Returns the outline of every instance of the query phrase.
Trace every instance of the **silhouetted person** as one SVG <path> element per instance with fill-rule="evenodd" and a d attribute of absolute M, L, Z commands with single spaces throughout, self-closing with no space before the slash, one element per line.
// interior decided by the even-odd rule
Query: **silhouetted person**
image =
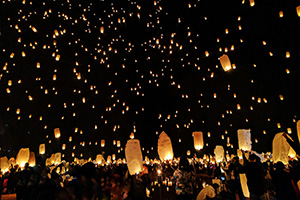
<path fill-rule="evenodd" d="M 271 165 L 270 175 L 271 174 L 274 185 L 275 185 L 276 197 L 277 200 L 295 200 L 296 198 L 296 194 L 294 188 L 292 184 L 292 176 L 289 172 L 285 171 L 285 167 L 283 163 L 281 162 L 277 162 L 274 166 L 275 170 Z"/>

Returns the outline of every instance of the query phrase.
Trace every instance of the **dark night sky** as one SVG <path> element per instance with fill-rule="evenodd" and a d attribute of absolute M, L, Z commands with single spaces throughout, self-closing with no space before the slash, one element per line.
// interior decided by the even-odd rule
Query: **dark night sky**
<path fill-rule="evenodd" d="M 78 158 L 82 152 L 84 159 L 104 151 L 108 154 L 116 153 L 118 158 L 123 156 L 113 144 L 113 140 L 120 140 L 123 148 L 131 133 L 136 126 L 135 138 L 139 139 L 146 155 L 148 150 L 151 158 L 157 156 L 156 150 L 158 134 L 164 130 L 170 137 L 173 145 L 175 156 L 184 155 L 188 149 L 194 152 L 192 131 L 203 131 L 206 146 L 202 152 L 212 153 L 215 145 L 222 145 L 230 152 L 235 152 L 237 147 L 237 129 L 251 129 L 253 149 L 259 152 L 271 151 L 273 137 L 277 133 L 292 129 L 292 138 L 297 139 L 296 122 L 300 113 L 300 81 L 300 50 L 300 20 L 295 9 L 300 5 L 299 1 L 272 1 L 268 0 L 257 1 L 254 7 L 250 7 L 249 1 L 236 0 L 214 1 L 208 0 L 194 1 L 176 0 L 148 1 L 69 1 L 64 0 L 48 1 L 12 1 L 3 0 L 0 7 L 0 95 L 0 139 L 1 155 L 15 156 L 20 147 L 29 147 L 37 153 L 39 144 L 46 143 L 47 154 L 60 151 L 62 144 L 66 144 L 65 156 L 70 157 L 73 151 Z M 228 55 L 231 61 L 237 68 L 225 73 L 218 58 L 224 54 Z M 55 140 L 53 132 L 54 128 L 60 128 L 61 138 Z M 102 138 L 106 140 L 106 146 L 102 149 L 99 144 Z M 226 147 L 228 136 L 234 148 Z M 290 52 L 291 57 L 286 59 L 286 52 Z M 60 34 L 53 38 L 56 29 Z M 54 60 L 56 55 L 60 55 L 59 61 Z M 205 57 L 205 51 L 209 51 L 209 56 Z M 241 110 L 237 110 L 237 104 L 241 105 Z M 284 16 L 278 17 L 281 10 Z M 105 32 L 99 32 L 102 26 Z M 77 79 L 79 72 L 82 79 Z M 74 139 L 69 142 L 70 135 Z M 7 85 L 11 79 L 12 85 Z M 280 101 L 280 95 L 285 99 Z M 85 146 L 79 145 L 85 142 Z"/>

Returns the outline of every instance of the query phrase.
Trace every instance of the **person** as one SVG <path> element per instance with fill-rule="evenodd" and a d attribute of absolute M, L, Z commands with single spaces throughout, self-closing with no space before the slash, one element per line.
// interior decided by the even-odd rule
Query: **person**
<path fill-rule="evenodd" d="M 148 168 L 145 166 L 143 166 L 143 170 L 141 173 L 134 175 L 132 175 L 130 181 L 130 185 L 129 198 L 132 200 L 146 200 L 147 198 L 146 193 L 146 189 L 149 185 L 150 181 L 148 173 Z"/>
<path fill-rule="evenodd" d="M 254 154 L 250 154 L 249 156 L 249 160 L 246 158 L 244 150 L 243 152 L 242 150 L 244 162 L 244 165 L 240 171 L 240 173 L 245 173 L 246 175 L 248 188 L 250 193 L 250 200 L 261 200 L 265 199 L 265 194 L 264 196 L 265 190 L 265 174 L 263 169 L 261 165 L 260 164 L 259 157 L 258 157 Z"/>
<path fill-rule="evenodd" d="M 3 180 L 1 168 L 0 169 L 0 200 L 1 200 L 2 193 L 3 187 Z"/>
<path fill-rule="evenodd" d="M 283 163 L 279 161 L 275 165 L 274 163 L 274 168 L 272 167 L 270 168 L 270 172 L 274 185 L 275 185 L 276 197 L 277 200 L 283 200 L 287 199 L 292 200 L 296 200 L 296 194 L 294 188 L 292 184 L 292 176 L 289 172 L 285 171 L 285 167 Z"/>
<path fill-rule="evenodd" d="M 238 194 L 240 200 L 244 200 L 245 198 L 242 189 L 240 180 L 239 173 L 242 167 L 242 166 L 239 162 L 239 157 L 235 156 L 231 161 L 231 162 L 228 167 L 228 178 L 227 183 L 228 181 L 229 188 L 231 195 L 231 199 L 234 200 L 236 199 L 236 194 Z"/>
<path fill-rule="evenodd" d="M 175 191 L 176 189 L 176 200 L 189 200 L 193 199 L 193 184 L 195 175 L 195 171 L 192 166 L 189 165 L 189 162 L 186 157 L 181 157 L 180 159 L 178 168 L 174 171 L 172 179 L 176 181 Z"/>

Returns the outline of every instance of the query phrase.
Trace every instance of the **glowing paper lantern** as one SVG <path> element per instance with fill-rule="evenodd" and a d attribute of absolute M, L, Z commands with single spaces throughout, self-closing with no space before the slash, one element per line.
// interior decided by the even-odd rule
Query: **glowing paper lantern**
<path fill-rule="evenodd" d="M 170 160 L 172 160 L 174 155 L 173 152 L 173 150 L 171 140 L 165 132 L 163 131 L 160 135 L 158 141 L 158 153 L 161 161 Z"/>
<path fill-rule="evenodd" d="M 225 72 L 230 70 L 232 69 L 231 64 L 231 63 L 228 56 L 224 54 L 219 58 L 219 59 L 223 69 Z"/>
<path fill-rule="evenodd" d="M 289 151 L 288 156 L 292 158 L 296 158 L 296 153 L 293 148 L 290 147 Z"/>
<path fill-rule="evenodd" d="M 103 164 L 105 161 L 102 154 L 98 154 L 96 157 L 96 160 L 95 160 L 97 164 Z"/>
<path fill-rule="evenodd" d="M 300 142 L 300 120 L 298 120 L 297 123 L 297 131 L 298 139 Z"/>
<path fill-rule="evenodd" d="M 107 158 L 107 162 L 108 164 L 112 163 L 111 157 L 110 154 Z"/>
<path fill-rule="evenodd" d="M 296 7 L 296 9 L 298 17 L 300 17 L 300 6 Z"/>
<path fill-rule="evenodd" d="M 273 140 L 272 148 L 273 150 L 273 160 L 275 163 L 279 161 L 280 161 L 285 164 L 288 164 L 289 159 L 288 156 L 289 151 L 290 147 L 290 146 L 286 140 L 283 136 L 283 133 L 279 133 L 277 134 L 276 134 Z"/>
<path fill-rule="evenodd" d="M 118 139 L 117 143 L 117 147 L 120 147 L 121 145 L 121 143 Z"/>
<path fill-rule="evenodd" d="M 60 130 L 59 128 L 55 128 L 54 130 L 54 134 L 55 138 L 58 138 L 56 139 L 60 138 L 61 135 Z"/>
<path fill-rule="evenodd" d="M 30 152 L 30 156 L 28 162 L 30 167 L 31 166 L 32 167 L 36 165 L 35 153 L 34 152 Z"/>
<path fill-rule="evenodd" d="M 203 149 L 204 145 L 203 137 L 203 133 L 201 132 L 193 132 L 194 144 L 194 148 L 199 151 L 199 150 Z"/>
<path fill-rule="evenodd" d="M 8 158 L 5 156 L 6 157 L 1 157 L 0 160 L 0 166 L 1 170 L 3 173 L 3 174 L 9 170 Z"/>
<path fill-rule="evenodd" d="M 238 132 L 238 139 L 239 149 L 245 150 L 246 151 L 250 151 L 251 149 L 251 135 L 250 130 L 244 129 L 239 129 Z"/>
<path fill-rule="evenodd" d="M 16 162 L 22 169 L 28 161 L 30 156 L 30 152 L 29 148 L 21 148 L 18 153 L 16 158 Z"/>
<path fill-rule="evenodd" d="M 214 150 L 214 151 L 216 162 L 222 162 L 224 158 L 224 150 L 223 146 L 217 145 Z"/>
<path fill-rule="evenodd" d="M 45 155 L 45 144 L 40 144 L 39 149 L 39 154 L 43 155 L 44 153 Z"/>
<path fill-rule="evenodd" d="M 11 157 L 8 161 L 9 166 L 15 166 L 16 165 L 16 161 L 14 157 Z"/>
<path fill-rule="evenodd" d="M 252 7 L 255 5 L 255 1 L 253 0 L 249 0 L 251 8 Z"/>
<path fill-rule="evenodd" d="M 101 140 L 101 147 L 104 147 L 105 145 L 105 140 Z"/>
<path fill-rule="evenodd" d="M 46 167 L 47 166 L 50 166 L 51 164 L 51 159 L 49 158 L 47 158 L 45 162 Z"/>
<path fill-rule="evenodd" d="M 54 164 L 56 165 L 60 163 L 61 163 L 61 153 L 59 152 L 55 154 L 54 159 L 55 157 Z"/>
<path fill-rule="evenodd" d="M 128 168 L 130 175 L 133 175 L 142 171 L 143 169 L 143 158 L 139 140 L 137 139 L 131 139 L 127 141 L 125 148 L 125 155 L 127 163 Z"/>
<path fill-rule="evenodd" d="M 242 188 L 243 193 L 246 198 L 249 198 L 250 196 L 250 194 L 247 183 L 247 178 L 245 174 L 239 174 L 240 178 L 240 180 Z"/>

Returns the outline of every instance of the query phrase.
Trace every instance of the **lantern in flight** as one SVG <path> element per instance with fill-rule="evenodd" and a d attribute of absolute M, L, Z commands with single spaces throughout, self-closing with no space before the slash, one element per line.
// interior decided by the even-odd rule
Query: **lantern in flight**
<path fill-rule="evenodd" d="M 40 144 L 39 149 L 39 154 L 41 155 L 45 154 L 45 144 Z"/>
<path fill-rule="evenodd" d="M 142 171 L 143 169 L 143 158 L 139 140 L 135 139 L 131 139 L 127 141 L 125 148 L 125 155 L 127 162 L 127 164 L 130 175 L 133 175 Z"/>
<path fill-rule="evenodd" d="M 224 54 L 219 58 L 219 59 L 223 69 L 225 72 L 231 70 L 232 68 L 231 63 L 228 56 Z"/>
<path fill-rule="evenodd" d="M 30 152 L 29 148 L 21 148 L 18 153 L 16 158 L 16 162 L 22 169 L 28 161 L 30 156 Z"/>
<path fill-rule="evenodd" d="M 288 157 L 290 146 L 286 140 L 283 136 L 283 133 L 277 133 L 274 138 L 273 141 L 272 145 L 273 155 L 273 159 L 274 163 L 280 161 L 285 164 L 288 164 L 289 159 Z"/>
<path fill-rule="evenodd" d="M 174 155 L 173 152 L 173 150 L 171 140 L 165 132 L 162 132 L 159 137 L 158 142 L 158 153 L 161 161 L 170 160 L 172 160 Z"/>
<path fill-rule="evenodd" d="M 197 132 L 193 132 L 194 144 L 194 148 L 198 151 L 202 149 L 203 149 L 204 145 L 203 137 L 203 133 L 199 131 Z"/>
<path fill-rule="evenodd" d="M 54 130 L 54 134 L 55 138 L 58 138 L 56 139 L 60 138 L 61 135 L 60 130 L 59 128 L 55 128 Z"/>
<path fill-rule="evenodd" d="M 251 146 L 251 135 L 250 130 L 244 129 L 239 129 L 238 132 L 238 139 L 239 149 L 241 149 L 245 151 L 250 151 L 252 147 Z"/>

